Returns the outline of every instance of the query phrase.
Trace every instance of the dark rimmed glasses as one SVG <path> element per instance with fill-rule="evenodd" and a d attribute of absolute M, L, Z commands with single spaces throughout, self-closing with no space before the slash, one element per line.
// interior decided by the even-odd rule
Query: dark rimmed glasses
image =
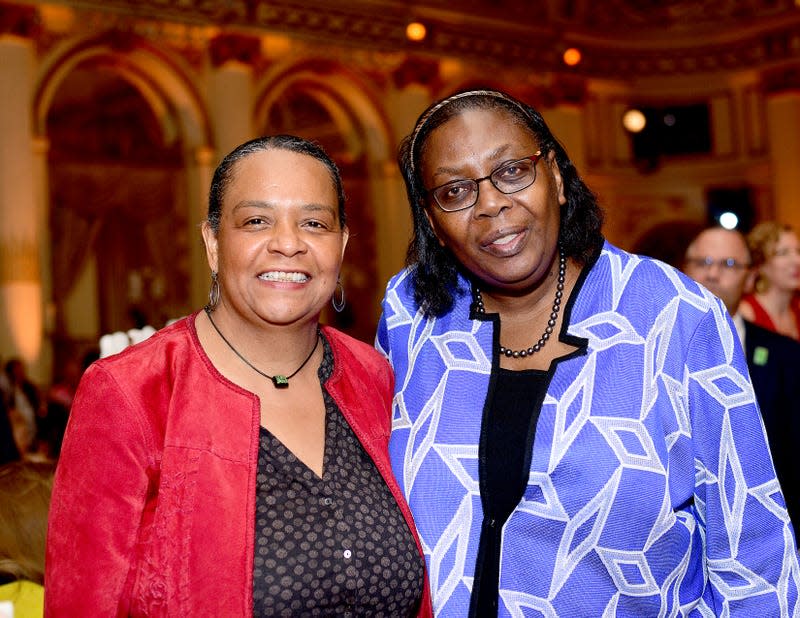
<path fill-rule="evenodd" d="M 485 180 L 489 180 L 492 185 L 499 191 L 505 194 L 512 194 L 531 186 L 536 181 L 536 164 L 542 156 L 541 150 L 533 155 L 502 164 L 485 177 L 476 179 L 462 179 L 452 181 L 426 191 L 427 195 L 432 196 L 438 207 L 447 212 L 453 212 L 470 208 L 477 202 L 479 195 L 479 184 Z"/>

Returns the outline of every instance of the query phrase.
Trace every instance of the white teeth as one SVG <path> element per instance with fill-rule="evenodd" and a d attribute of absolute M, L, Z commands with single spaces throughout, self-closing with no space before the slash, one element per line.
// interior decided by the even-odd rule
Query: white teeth
<path fill-rule="evenodd" d="M 499 238 L 495 240 L 492 244 L 504 244 L 511 241 L 513 239 L 518 235 L 514 233 Z"/>
<path fill-rule="evenodd" d="M 266 281 L 291 282 L 300 283 L 305 282 L 308 278 L 305 274 L 297 272 L 269 271 L 259 275 L 259 278 Z"/>

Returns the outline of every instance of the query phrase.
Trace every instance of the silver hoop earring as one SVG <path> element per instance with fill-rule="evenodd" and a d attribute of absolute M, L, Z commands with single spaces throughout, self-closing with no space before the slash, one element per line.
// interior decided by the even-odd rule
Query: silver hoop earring
<path fill-rule="evenodd" d="M 213 311 L 217 306 L 220 300 L 220 285 L 218 279 L 218 275 L 216 271 L 212 271 L 211 276 L 211 286 L 209 292 L 209 301 L 206 307 L 207 310 Z"/>
<path fill-rule="evenodd" d="M 344 310 L 346 303 L 344 287 L 343 286 L 340 279 L 337 279 L 337 287 L 340 291 L 340 298 L 337 302 L 336 295 L 336 290 L 331 299 L 331 303 L 333 307 L 336 312 L 340 313 Z"/>

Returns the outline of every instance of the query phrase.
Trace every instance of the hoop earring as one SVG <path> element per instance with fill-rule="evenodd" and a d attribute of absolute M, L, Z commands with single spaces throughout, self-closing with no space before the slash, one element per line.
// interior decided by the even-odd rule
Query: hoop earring
<path fill-rule="evenodd" d="M 337 301 L 336 296 L 336 290 L 331 299 L 331 303 L 334 309 L 337 313 L 341 313 L 344 309 L 346 304 L 345 293 L 344 288 L 342 284 L 340 279 L 337 279 L 337 287 L 340 291 L 340 300 Z"/>
<path fill-rule="evenodd" d="M 213 311 L 219 303 L 220 299 L 220 285 L 218 279 L 218 275 L 216 271 L 211 271 L 211 286 L 209 292 L 209 300 L 206 309 Z"/>

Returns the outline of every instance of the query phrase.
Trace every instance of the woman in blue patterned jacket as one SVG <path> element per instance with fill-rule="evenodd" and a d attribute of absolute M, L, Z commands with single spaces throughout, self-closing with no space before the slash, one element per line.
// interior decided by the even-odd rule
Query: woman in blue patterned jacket
<path fill-rule="evenodd" d="M 391 360 L 396 376 L 391 454 L 395 471 L 414 514 L 428 562 L 435 612 L 441 616 L 712 616 L 797 616 L 800 576 L 794 534 L 777 481 L 742 352 L 724 306 L 706 290 L 665 264 L 622 251 L 604 241 L 601 232 L 602 215 L 595 199 L 538 112 L 501 91 L 458 92 L 426 109 L 400 148 L 400 159 L 415 223 L 407 268 L 391 280 L 386 291 L 376 344 Z"/>

